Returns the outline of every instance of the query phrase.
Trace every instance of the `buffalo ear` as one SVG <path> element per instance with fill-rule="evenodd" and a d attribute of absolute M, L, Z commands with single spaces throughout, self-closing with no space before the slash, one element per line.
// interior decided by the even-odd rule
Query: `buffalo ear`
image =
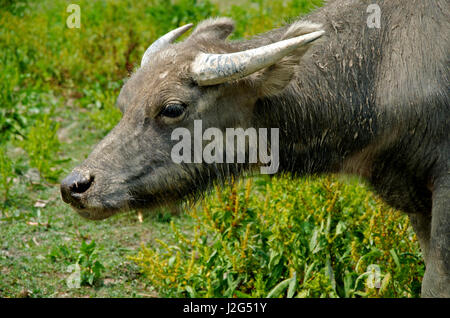
<path fill-rule="evenodd" d="M 218 18 L 211 18 L 203 21 L 196 27 L 192 33 L 189 38 L 192 39 L 219 40 L 225 40 L 234 30 L 234 22 L 232 19 L 224 17 L 220 17 Z"/>
<path fill-rule="evenodd" d="M 314 41 L 302 46 L 301 46 L 284 57 L 274 64 L 251 75 L 250 79 L 256 87 L 260 87 L 260 94 L 263 96 L 272 96 L 277 94 L 284 90 L 288 84 L 289 84 L 300 67 L 300 62 L 303 56 L 316 41 Z M 322 30 L 322 25 L 313 23 L 306 21 L 298 21 L 291 25 L 286 31 L 280 40 L 284 40 L 296 37 L 313 32 Z"/>

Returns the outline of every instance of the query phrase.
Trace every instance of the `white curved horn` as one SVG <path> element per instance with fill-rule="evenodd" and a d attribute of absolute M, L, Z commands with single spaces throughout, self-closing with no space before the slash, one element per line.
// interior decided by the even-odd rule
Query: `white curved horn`
<path fill-rule="evenodd" d="M 296 37 L 284 40 L 257 48 L 239 52 L 224 54 L 214 54 L 200 53 L 195 59 L 191 66 L 191 70 L 194 78 L 198 85 L 203 86 L 220 84 L 235 79 L 242 78 L 275 63 L 288 54 L 302 46 L 307 44 L 321 37 L 326 31 L 320 30 Z"/>
<path fill-rule="evenodd" d="M 193 25 L 194 24 L 190 23 L 173 30 L 164 35 L 151 44 L 147 49 L 144 54 L 141 61 L 141 67 L 147 63 L 152 55 L 156 52 L 162 49 L 168 45 L 172 43 L 183 34 L 190 29 Z"/>

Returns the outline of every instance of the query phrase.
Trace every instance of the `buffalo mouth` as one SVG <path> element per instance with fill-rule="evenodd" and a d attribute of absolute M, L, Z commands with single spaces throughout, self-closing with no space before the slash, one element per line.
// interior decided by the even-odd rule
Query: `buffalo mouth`
<path fill-rule="evenodd" d="M 100 220 L 108 218 L 117 213 L 125 209 L 117 207 L 109 206 L 104 206 L 98 205 L 94 206 L 90 206 L 87 204 L 70 204 L 73 209 L 82 217 L 91 220 Z"/>
<path fill-rule="evenodd" d="M 111 210 L 104 210 L 100 212 L 102 213 L 98 213 L 98 211 L 89 210 L 84 208 L 85 209 L 74 208 L 77 213 L 82 217 L 86 219 L 93 220 L 102 220 L 108 218 L 113 215 L 117 213 L 117 211 Z"/>
<path fill-rule="evenodd" d="M 113 202 L 110 200 L 106 200 L 102 202 L 101 198 L 91 197 L 93 198 L 84 198 L 79 201 L 72 202 L 68 202 L 75 211 L 82 217 L 91 220 L 102 220 L 110 217 L 118 213 L 133 210 L 150 210 L 165 204 L 161 200 L 157 200 L 155 196 L 147 195 L 143 198 L 133 197 L 133 196 L 123 200 L 118 200 Z M 95 203 L 91 203 L 88 201 L 94 201 Z"/>
<path fill-rule="evenodd" d="M 100 220 L 108 218 L 117 213 L 132 210 L 153 210 L 162 206 L 171 206 L 190 196 L 194 192 L 200 189 L 199 185 L 195 186 L 191 183 L 187 183 L 185 178 L 176 180 L 177 187 L 170 187 L 160 182 L 152 182 L 154 177 L 150 176 L 146 173 L 114 179 L 108 178 L 97 172 L 95 175 L 95 169 L 77 168 L 61 182 L 61 192 L 62 200 L 70 205 L 81 217 L 92 220 Z"/>

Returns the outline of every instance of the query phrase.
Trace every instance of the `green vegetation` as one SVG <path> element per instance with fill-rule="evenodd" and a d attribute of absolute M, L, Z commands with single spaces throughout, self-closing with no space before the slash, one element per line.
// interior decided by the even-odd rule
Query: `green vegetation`
<path fill-rule="evenodd" d="M 269 182 L 259 179 L 237 182 L 207 197 L 200 208 L 195 207 L 188 213 L 193 222 L 189 229 L 182 228 L 172 223 L 170 240 L 146 247 L 134 258 L 142 268 L 154 287 L 166 297 L 280 297 L 390 297 L 417 296 L 420 291 L 420 283 L 417 278 L 423 275 L 423 268 L 417 265 L 421 260 L 408 220 L 398 212 L 386 208 L 363 187 L 355 181 L 342 182 L 333 178 L 294 180 L 284 177 L 276 177 Z M 379 276 L 372 275 L 370 269 L 378 265 Z M 370 284 L 379 282 L 379 288 L 370 288 Z"/>
<path fill-rule="evenodd" d="M 68 284 L 73 283 L 78 288 L 82 285 L 88 285 L 92 286 L 96 283 L 98 283 L 102 272 L 105 269 L 103 265 L 98 259 L 98 252 L 95 241 L 93 240 L 89 244 L 83 241 L 79 250 L 76 254 L 72 252 L 74 251 L 65 245 L 54 246 L 47 256 L 53 262 L 62 262 L 66 264 L 69 271 L 74 272 L 74 275 L 69 276 L 68 280 Z"/>
<path fill-rule="evenodd" d="M 229 16 L 236 20 L 235 38 L 248 37 L 275 27 L 321 4 L 319 0 L 234 1 L 226 2 L 193 0 L 107 1 L 74 1 L 81 7 L 81 29 L 66 27 L 68 1 L 48 1 L 0 0 L 0 168 L 0 297 L 65 297 L 69 296 L 108 297 L 213 297 L 418 297 L 424 267 L 417 243 L 406 216 L 388 208 L 357 180 L 337 177 L 292 180 L 285 176 L 268 179 L 260 177 L 236 182 L 215 191 L 181 215 L 175 216 L 164 211 L 143 215 L 132 212 L 98 222 L 83 220 L 60 200 L 58 181 L 87 156 L 92 148 L 120 119 L 120 111 L 113 106 L 124 79 L 138 67 L 142 55 L 148 45 L 159 36 L 180 25 L 219 15 Z M 378 266 L 380 288 L 369 288 L 373 276 L 370 265 Z M 79 289 L 69 282 L 77 271 L 79 271 Z"/>

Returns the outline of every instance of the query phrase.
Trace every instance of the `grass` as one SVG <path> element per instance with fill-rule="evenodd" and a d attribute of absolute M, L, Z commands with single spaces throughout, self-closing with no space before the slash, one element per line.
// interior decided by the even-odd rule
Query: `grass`
<path fill-rule="evenodd" d="M 146 47 L 160 35 L 184 23 L 197 22 L 210 16 L 225 15 L 235 18 L 237 27 L 234 37 L 248 37 L 270 29 L 322 3 L 314 0 L 224 2 L 195 0 L 107 1 L 75 1 L 81 7 L 81 29 L 66 28 L 68 1 L 17 1 L 1 0 L 0 5 L 0 108 L 0 297 L 220 297 L 225 296 L 256 297 L 418 297 L 424 268 L 417 242 L 406 217 L 386 206 L 357 180 L 338 177 L 292 180 L 287 177 L 259 178 L 237 182 L 213 192 L 193 208 L 186 208 L 184 214 L 175 216 L 163 211 L 142 215 L 132 212 L 98 222 L 83 220 L 60 200 L 58 181 L 87 156 L 92 148 L 119 120 L 121 113 L 113 106 L 123 81 L 137 66 Z M 380 288 L 370 288 L 370 265 L 376 265 L 380 272 Z"/>

